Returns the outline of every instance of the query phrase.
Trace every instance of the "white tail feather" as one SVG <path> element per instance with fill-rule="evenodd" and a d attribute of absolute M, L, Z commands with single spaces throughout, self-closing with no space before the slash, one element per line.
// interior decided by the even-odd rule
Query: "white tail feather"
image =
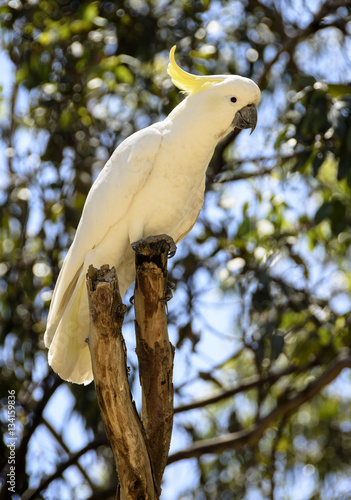
<path fill-rule="evenodd" d="M 62 300 L 62 306 L 60 309 L 60 316 L 54 319 L 53 323 L 48 327 L 46 334 L 46 340 L 51 339 L 49 346 L 49 363 L 62 379 L 73 382 L 87 384 L 93 380 L 90 354 L 88 346 L 85 339 L 89 337 L 89 309 L 87 305 L 87 292 L 85 288 L 85 273 L 81 273 L 72 294 L 65 293 Z"/>

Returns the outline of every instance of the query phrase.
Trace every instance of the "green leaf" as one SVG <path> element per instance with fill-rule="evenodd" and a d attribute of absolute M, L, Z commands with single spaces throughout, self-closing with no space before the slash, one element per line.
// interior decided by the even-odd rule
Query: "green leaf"
<path fill-rule="evenodd" d="M 72 32 L 72 33 L 79 34 L 88 31 L 91 27 L 91 23 L 84 20 L 77 20 L 73 21 L 70 27 Z"/>
<path fill-rule="evenodd" d="M 343 156 L 339 158 L 338 170 L 338 174 L 337 176 L 338 180 L 344 179 L 348 174 L 351 168 L 351 160 L 349 156 Z"/>
<path fill-rule="evenodd" d="M 303 171 L 307 168 L 311 155 L 311 151 L 302 151 L 297 157 L 297 159 L 295 163 L 292 168 L 293 173 L 294 172 L 299 171 Z"/>
<path fill-rule="evenodd" d="M 241 237 L 248 234 L 249 233 L 252 227 L 252 222 L 250 218 L 246 216 L 240 225 L 237 232 L 237 237 Z"/>
<path fill-rule="evenodd" d="M 274 333 L 271 340 L 271 343 L 272 357 L 275 361 L 282 352 L 284 347 L 284 341 L 285 343 L 284 336 L 280 333 Z"/>
<path fill-rule="evenodd" d="M 93 2 L 89 4 L 85 6 L 85 7 L 82 14 L 82 19 L 88 23 L 92 23 L 95 17 L 97 17 L 99 13 L 97 3 L 95 2 Z"/>
<path fill-rule="evenodd" d="M 317 176 L 319 169 L 323 163 L 325 159 L 325 155 L 324 151 L 318 151 L 314 157 L 312 162 L 313 174 L 315 176 Z"/>
<path fill-rule="evenodd" d="M 59 123 L 62 129 L 65 130 L 69 129 L 71 125 L 72 121 L 72 114 L 68 111 L 63 111 L 60 116 L 59 121 Z"/>
<path fill-rule="evenodd" d="M 298 83 L 299 88 L 304 88 L 308 86 L 310 86 L 312 87 L 316 81 L 316 80 L 313 76 L 304 74 L 299 74 L 301 75 L 297 75 L 296 79 Z"/>
<path fill-rule="evenodd" d="M 343 201 L 339 199 L 334 199 L 332 202 L 331 223 L 331 227 L 334 234 L 338 234 L 346 229 L 346 223 L 345 219 L 346 207 Z"/>
<path fill-rule="evenodd" d="M 116 67 L 115 72 L 117 78 L 119 82 L 124 83 L 131 85 L 133 85 L 134 81 L 134 77 L 132 73 L 127 66 L 123 65 L 120 65 Z"/>
<path fill-rule="evenodd" d="M 328 91 L 329 93 L 332 97 L 337 98 L 344 96 L 346 94 L 351 94 L 351 87 L 347 85 L 339 84 L 328 84 Z"/>
<path fill-rule="evenodd" d="M 326 202 L 321 205 L 321 206 L 317 211 L 315 215 L 314 220 L 315 224 L 319 224 L 319 223 L 327 218 L 330 218 L 332 211 L 332 205 L 330 202 Z"/>
<path fill-rule="evenodd" d="M 57 38 L 57 33 L 52 30 L 48 31 L 45 31 L 40 34 L 37 38 L 37 40 L 41 45 L 46 46 L 47 46 L 56 41 L 58 37 Z"/>

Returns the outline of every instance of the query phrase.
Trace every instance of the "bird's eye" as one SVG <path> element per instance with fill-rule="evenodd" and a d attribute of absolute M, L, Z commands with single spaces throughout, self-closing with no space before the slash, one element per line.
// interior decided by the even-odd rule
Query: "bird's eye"
<path fill-rule="evenodd" d="M 235 97 L 231 97 L 230 100 L 232 103 L 236 103 L 237 102 L 237 98 Z"/>

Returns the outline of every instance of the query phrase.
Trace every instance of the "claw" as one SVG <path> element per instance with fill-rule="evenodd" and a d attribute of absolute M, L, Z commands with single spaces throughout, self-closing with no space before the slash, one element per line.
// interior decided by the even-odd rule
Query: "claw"
<path fill-rule="evenodd" d="M 167 285 L 165 297 L 164 297 L 159 300 L 167 305 L 167 302 L 171 300 L 173 298 L 173 294 L 172 291 L 175 287 L 175 285 L 173 282 L 167 281 Z M 168 313 L 168 310 L 167 311 Z"/>
<path fill-rule="evenodd" d="M 170 248 L 168 253 L 168 257 L 169 259 L 173 257 L 175 255 L 176 251 L 177 248 L 175 243 L 174 242 L 173 238 L 167 235 L 161 235 L 167 242 L 168 243 Z"/>
<path fill-rule="evenodd" d="M 176 252 L 176 246 L 172 238 L 165 234 L 150 236 L 148 238 L 136 241 L 131 244 L 132 248 L 136 253 L 141 254 L 146 254 L 144 255 L 150 254 L 150 248 L 151 252 L 156 250 L 152 250 L 153 246 L 159 244 L 160 242 L 164 242 L 169 246 L 168 253 L 168 258 L 172 258 Z M 153 247 L 156 248 L 158 247 Z"/>
<path fill-rule="evenodd" d="M 167 293 L 166 293 L 165 297 L 158 300 L 164 304 L 166 310 L 166 314 L 168 314 L 169 310 L 168 309 L 168 305 L 169 299 L 170 301 L 173 296 L 172 293 L 170 297 Z"/>
<path fill-rule="evenodd" d="M 161 298 L 160 300 L 159 298 L 160 302 L 161 302 L 165 303 L 165 304 L 173 298 L 173 294 L 170 292 L 171 293 L 166 293 L 165 297 Z"/>

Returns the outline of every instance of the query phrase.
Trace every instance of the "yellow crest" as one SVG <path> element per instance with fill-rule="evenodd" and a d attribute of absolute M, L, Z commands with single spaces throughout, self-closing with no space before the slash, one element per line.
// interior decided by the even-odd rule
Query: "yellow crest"
<path fill-rule="evenodd" d="M 173 46 L 170 52 L 170 62 L 167 71 L 174 85 L 184 93 L 190 94 L 194 94 L 218 82 L 224 81 L 225 77 L 217 76 L 201 76 L 193 75 L 185 71 L 178 66 L 175 60 L 174 53 L 175 55 L 176 46 Z"/>

